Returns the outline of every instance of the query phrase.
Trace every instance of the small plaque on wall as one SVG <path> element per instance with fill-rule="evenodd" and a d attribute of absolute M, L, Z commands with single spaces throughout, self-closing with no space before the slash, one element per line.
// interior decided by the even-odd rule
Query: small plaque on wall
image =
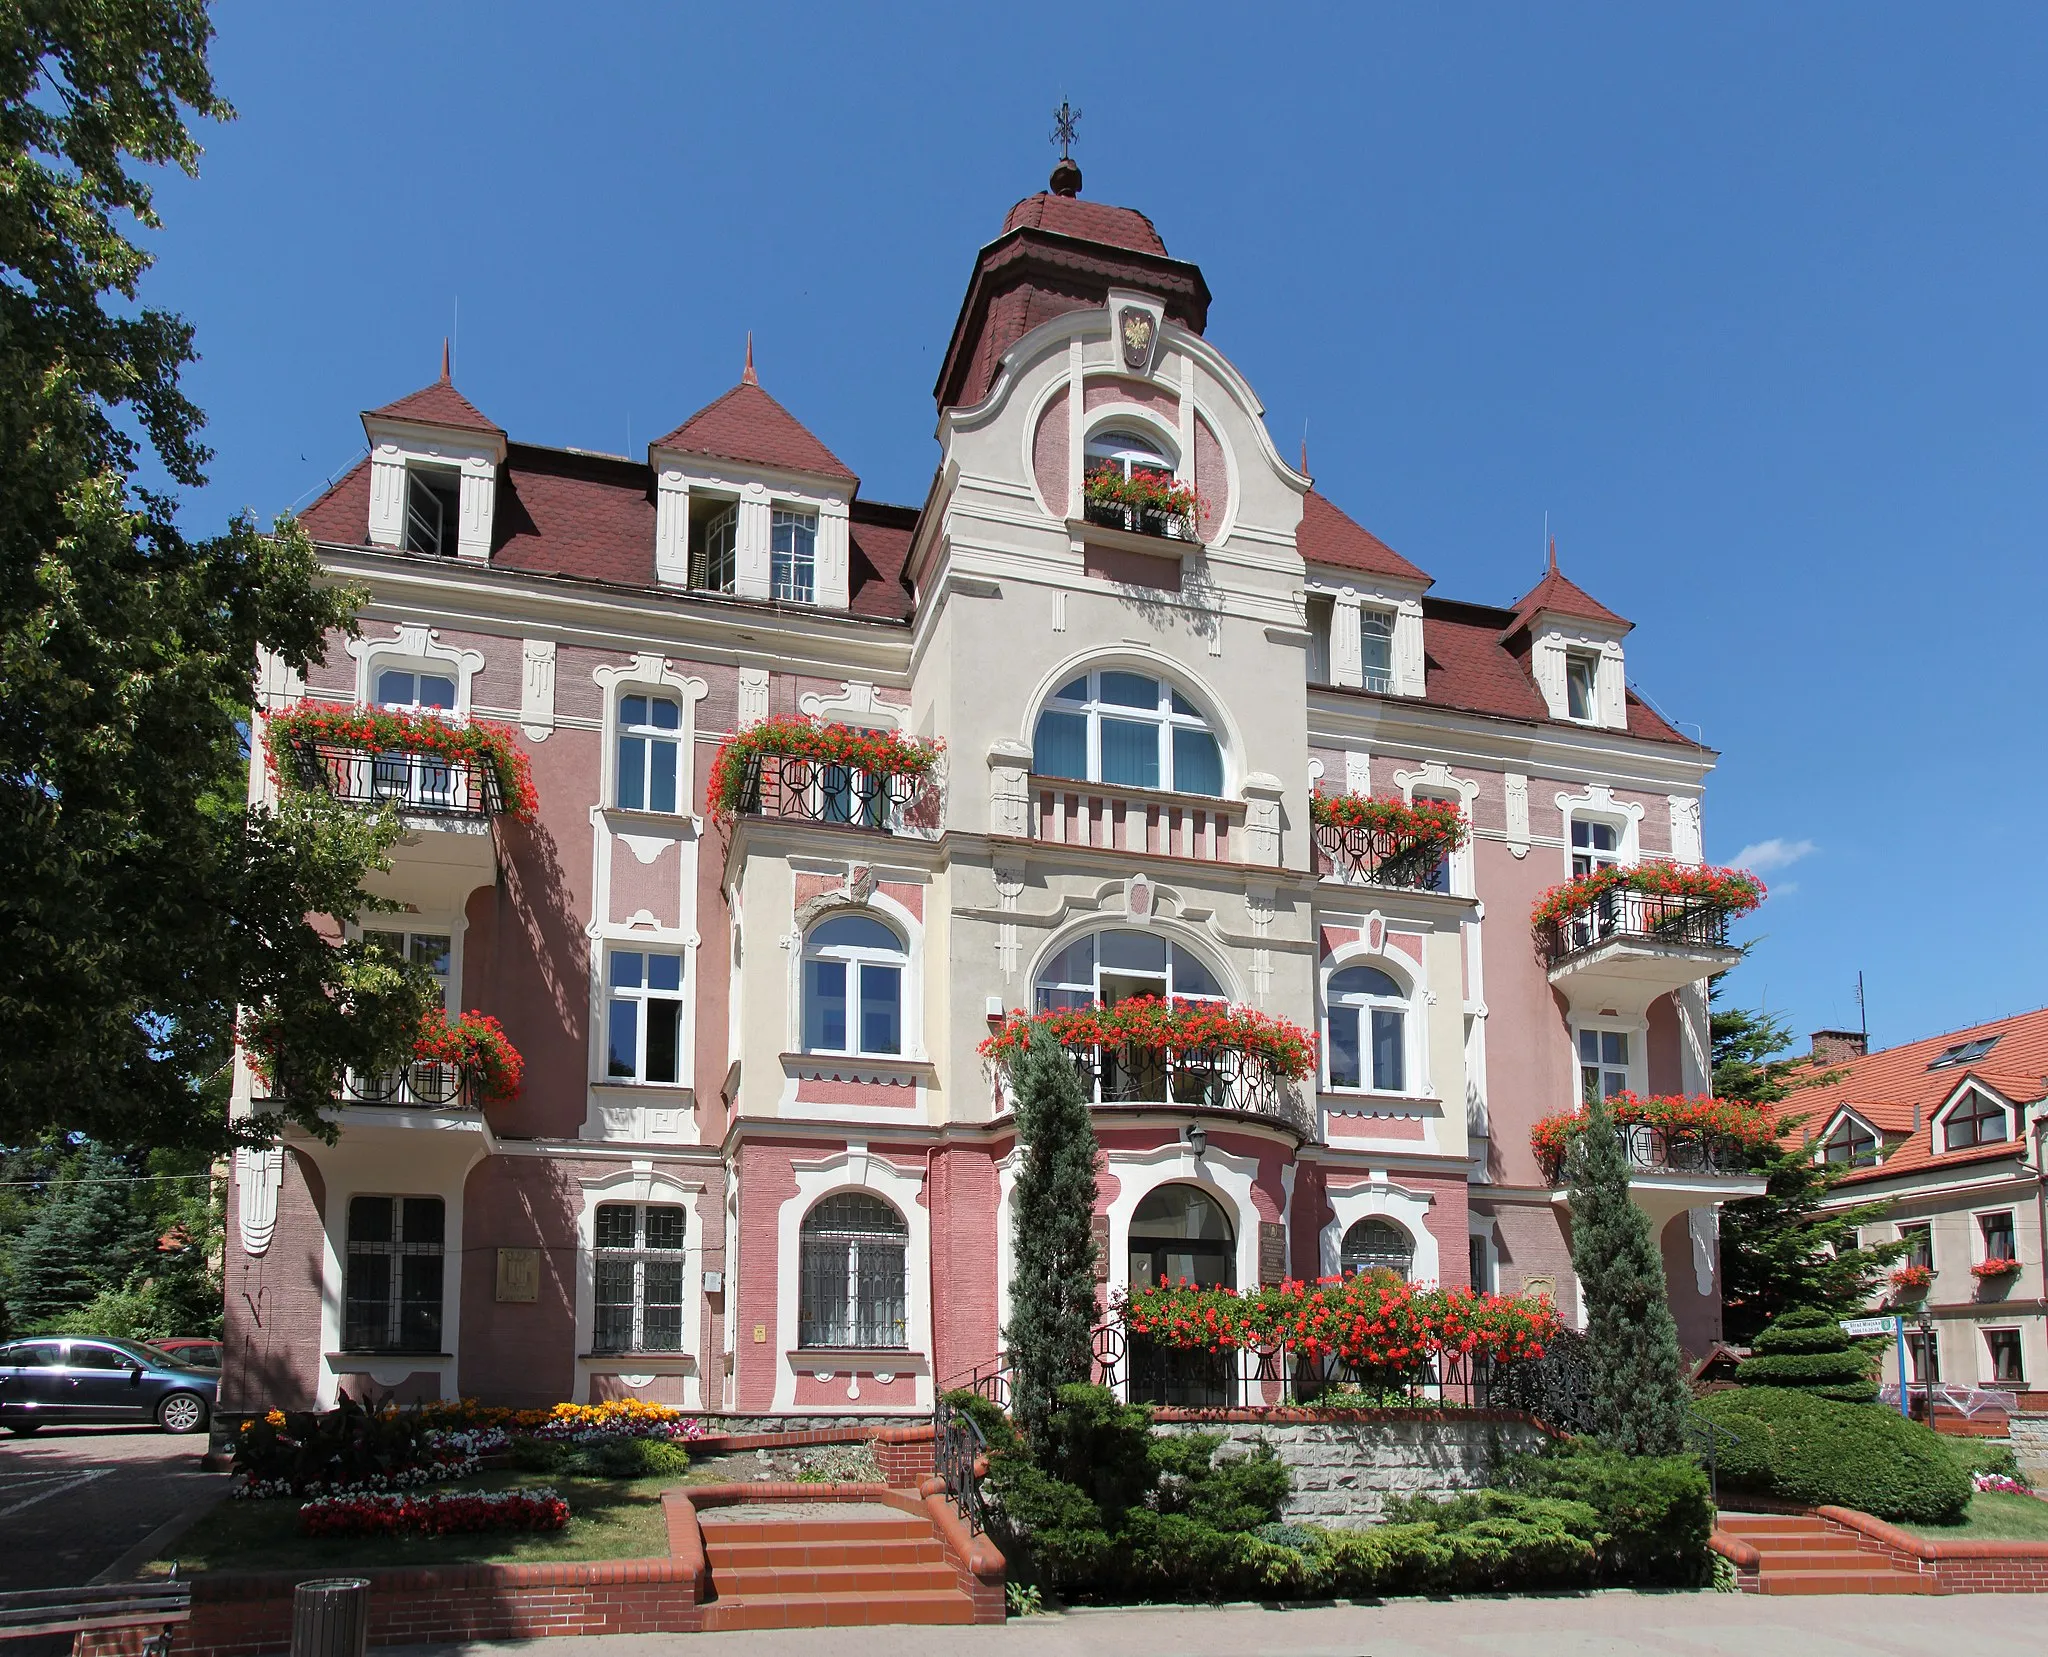
<path fill-rule="evenodd" d="M 1110 1275 L 1110 1223 L 1107 1214 L 1096 1214 L 1091 1217 L 1091 1236 L 1095 1246 L 1094 1279 L 1099 1284 L 1108 1282 Z"/>
<path fill-rule="evenodd" d="M 1531 1297 L 1538 1297 L 1555 1303 L 1557 1286 L 1555 1277 L 1547 1275 L 1532 1275 L 1524 1278 L 1522 1288 L 1524 1294 Z"/>
<path fill-rule="evenodd" d="M 1261 1222 L 1259 1228 L 1259 1262 L 1261 1287 L 1279 1285 L 1286 1278 L 1286 1228 L 1281 1222 Z"/>
<path fill-rule="evenodd" d="M 500 1302 L 531 1303 L 538 1300 L 540 1252 L 537 1248 L 502 1247 L 497 1250 L 496 1300 Z"/>

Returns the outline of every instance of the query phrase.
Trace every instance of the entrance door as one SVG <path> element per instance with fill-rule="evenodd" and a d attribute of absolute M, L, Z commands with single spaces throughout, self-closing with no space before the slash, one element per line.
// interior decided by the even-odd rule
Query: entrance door
<path fill-rule="evenodd" d="M 1221 1205 L 1196 1186 L 1174 1184 L 1160 1187 L 1143 1198 L 1132 1218 L 1128 1248 L 1129 1281 L 1133 1288 L 1185 1280 L 1201 1287 L 1235 1288 L 1236 1244 L 1231 1224 Z M 1134 1401 L 1189 1406 L 1217 1406 L 1233 1402 L 1235 1372 L 1231 1353 L 1215 1354 L 1159 1345 L 1147 1337 L 1132 1336 L 1130 1346 L 1131 1396 Z"/>

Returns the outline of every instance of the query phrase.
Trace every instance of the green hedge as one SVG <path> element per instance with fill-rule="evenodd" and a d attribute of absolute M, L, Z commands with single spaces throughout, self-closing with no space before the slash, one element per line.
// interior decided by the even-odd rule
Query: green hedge
<path fill-rule="evenodd" d="M 1738 1442 L 1721 1446 L 1717 1467 L 1723 1487 L 1803 1504 L 1848 1506 L 1887 1520 L 1920 1523 L 1959 1522 L 1973 1492 L 1968 1471 L 1935 1432 L 1885 1409 L 1839 1402 L 1806 1391 L 1777 1387 L 1741 1386 L 1707 1395 L 1697 1406 L 1701 1414 L 1734 1434 Z"/>
<path fill-rule="evenodd" d="M 1608 1584 L 1638 1586 L 1692 1586 L 1712 1580 L 1712 1558 L 1707 1544 L 1714 1525 L 1714 1509 L 1705 1472 L 1691 1456 L 1631 1457 L 1599 1447 L 1588 1440 L 1574 1440 L 1539 1455 L 1519 1457 L 1506 1464 L 1503 1481 L 1508 1487 L 1532 1495 L 1578 1501 L 1598 1515 L 1600 1531 L 1597 1541 L 1599 1579 Z"/>
<path fill-rule="evenodd" d="M 1874 1362 L 1868 1351 L 1857 1347 L 1843 1331 L 1834 1313 L 1811 1307 L 1791 1309 L 1772 1321 L 1756 1338 L 1753 1355 L 1738 1366 L 1737 1378 L 1742 1385 L 1797 1389 L 1845 1403 L 1871 1403 L 1875 1401 Z"/>

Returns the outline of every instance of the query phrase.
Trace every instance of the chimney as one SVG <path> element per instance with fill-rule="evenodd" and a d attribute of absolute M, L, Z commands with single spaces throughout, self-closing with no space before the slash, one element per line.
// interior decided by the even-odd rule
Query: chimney
<path fill-rule="evenodd" d="M 1868 1034 L 1861 1031 L 1826 1029 L 1811 1033 L 1811 1058 L 1817 1064 L 1829 1066 L 1868 1056 Z"/>

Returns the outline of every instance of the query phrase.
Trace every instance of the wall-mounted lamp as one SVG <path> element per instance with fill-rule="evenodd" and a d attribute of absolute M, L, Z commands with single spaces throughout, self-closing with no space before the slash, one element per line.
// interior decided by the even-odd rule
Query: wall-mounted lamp
<path fill-rule="evenodd" d="M 1192 1123 L 1184 1131 L 1184 1138 L 1191 1148 L 1194 1156 L 1197 1160 L 1202 1158 L 1206 1150 L 1208 1136 L 1205 1128 L 1200 1123 Z"/>

